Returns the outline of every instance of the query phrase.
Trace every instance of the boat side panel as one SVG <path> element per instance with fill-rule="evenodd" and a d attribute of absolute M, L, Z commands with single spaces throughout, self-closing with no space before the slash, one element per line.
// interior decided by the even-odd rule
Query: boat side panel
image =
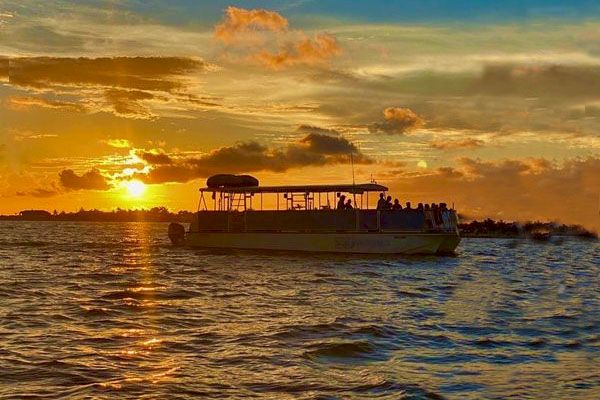
<path fill-rule="evenodd" d="M 436 254 L 451 234 L 419 234 L 381 233 L 377 234 L 359 233 L 321 233 L 230 233 L 207 232 L 189 232 L 185 244 L 194 247 L 275 250 L 284 250 L 318 252 L 360 253 L 385 254 Z M 447 247 L 454 243 L 450 240 Z"/>

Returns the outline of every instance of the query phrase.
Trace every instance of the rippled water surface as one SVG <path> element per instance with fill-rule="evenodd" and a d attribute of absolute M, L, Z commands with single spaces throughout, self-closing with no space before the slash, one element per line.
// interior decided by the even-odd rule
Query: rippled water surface
<path fill-rule="evenodd" d="M 0 397 L 137 398 L 408 399 L 600 398 L 600 247 L 597 242 L 566 240 L 556 244 L 538 244 L 514 240 L 464 239 L 457 257 L 379 257 L 236 252 L 219 253 L 170 247 L 165 235 L 166 224 L 132 223 L 51 223 L 0 222 Z"/>

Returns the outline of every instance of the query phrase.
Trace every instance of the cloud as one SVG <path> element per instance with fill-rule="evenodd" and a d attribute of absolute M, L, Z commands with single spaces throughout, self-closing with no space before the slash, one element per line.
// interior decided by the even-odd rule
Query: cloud
<path fill-rule="evenodd" d="M 333 35 L 323 32 L 317 33 L 311 38 L 304 32 L 300 30 L 288 30 L 289 23 L 287 19 L 277 12 L 261 9 L 246 9 L 234 7 L 228 7 L 222 22 L 214 27 L 214 38 L 228 46 L 227 51 L 231 54 L 234 49 L 245 55 L 244 59 L 258 63 L 271 69 L 278 70 L 298 65 L 315 65 L 324 63 L 342 52 L 341 48 Z"/>
<path fill-rule="evenodd" d="M 131 147 L 131 143 L 126 139 L 105 139 L 107 140 L 102 140 L 102 143 L 104 143 L 109 146 L 115 148 L 127 148 Z"/>
<path fill-rule="evenodd" d="M 369 128 L 370 131 L 374 133 L 384 133 L 392 135 L 397 134 L 401 135 L 424 126 L 425 121 L 409 108 L 393 107 L 388 107 L 383 112 L 384 118 L 384 122 L 372 124 Z"/>
<path fill-rule="evenodd" d="M 315 133 L 311 133 L 299 141 L 299 143 L 306 145 L 308 150 L 316 153 L 327 154 L 343 154 L 347 155 L 351 153 L 358 153 L 359 151 L 355 145 L 344 138 L 340 136 L 331 136 Z"/>
<path fill-rule="evenodd" d="M 59 173 L 59 183 L 67 190 L 107 190 L 111 188 L 106 179 L 100 172 L 99 170 L 95 169 L 90 170 L 81 175 L 77 175 L 72 169 L 65 169 Z"/>
<path fill-rule="evenodd" d="M 488 95 L 511 96 L 515 95 L 529 97 L 539 96 L 548 98 L 557 96 L 563 98 L 597 98 L 600 90 L 600 66 L 586 65 L 529 64 L 491 64 L 486 65 L 481 76 L 471 86 L 471 91 Z"/>
<path fill-rule="evenodd" d="M 443 150 L 450 150 L 481 147 L 486 143 L 483 141 L 478 139 L 468 138 L 467 139 L 455 140 L 440 140 L 429 143 L 429 147 L 434 149 Z"/>
<path fill-rule="evenodd" d="M 27 107 L 34 106 L 80 112 L 85 111 L 89 112 L 108 111 L 122 117 L 142 119 L 149 119 L 157 117 L 149 108 L 148 101 L 163 102 L 175 101 L 202 107 L 206 106 L 215 107 L 214 103 L 209 104 L 202 99 L 187 92 L 188 77 L 191 73 L 209 69 L 208 64 L 201 60 L 189 57 L 104 57 L 100 58 L 38 57 L 12 58 L 6 61 L 7 76 L 10 85 L 36 93 L 51 91 L 58 95 L 66 95 L 78 98 L 78 102 L 50 100 L 37 96 L 14 97 L 9 104 L 15 107 Z"/>
<path fill-rule="evenodd" d="M 600 158 L 590 157 L 571 159 L 559 164 L 543 158 L 523 159 L 507 159 L 499 161 L 486 161 L 469 158 L 459 158 L 457 167 L 446 167 L 424 174 L 403 176 L 390 183 L 390 187 L 398 189 L 411 200 L 431 202 L 455 202 L 459 212 L 478 218 L 485 217 L 526 220 L 544 219 L 581 224 L 599 230 L 598 199 L 600 184 Z"/>
<path fill-rule="evenodd" d="M 75 112 L 82 112 L 86 109 L 84 105 L 76 103 L 46 99 L 42 97 L 24 96 L 12 96 L 7 101 L 9 106 L 14 110 L 24 110 L 33 107 L 38 107 Z"/>
<path fill-rule="evenodd" d="M 12 85 L 42 89 L 53 87 L 85 86 L 173 92 L 183 87 L 182 76 L 191 72 L 205 68 L 207 64 L 198 59 L 182 57 L 109 57 L 95 58 L 23 57 L 10 59 L 9 76 L 9 81 Z"/>
<path fill-rule="evenodd" d="M 341 49 L 335 37 L 325 33 L 321 33 L 312 38 L 304 38 L 297 42 L 289 43 L 283 47 L 274 52 L 264 49 L 250 57 L 263 65 L 272 69 L 279 70 L 291 66 L 302 64 L 313 65 L 320 64 L 341 53 Z"/>
<path fill-rule="evenodd" d="M 105 93 L 105 97 L 114 110 L 115 114 L 118 115 L 132 118 L 145 119 L 151 119 L 157 116 L 151 112 L 149 108 L 143 105 L 140 101 L 154 99 L 154 95 L 148 92 L 137 90 L 108 89 Z"/>
<path fill-rule="evenodd" d="M 340 164 L 350 162 L 349 152 L 354 151 L 354 163 L 369 164 L 374 161 L 362 153 L 351 143 L 344 138 L 315 134 L 310 134 L 301 139 L 281 148 L 270 148 L 254 141 L 238 143 L 234 145 L 220 148 L 200 157 L 186 157 L 182 158 L 172 157 L 165 154 L 139 153 L 139 156 L 153 166 L 148 174 L 141 174 L 137 177 L 148 183 L 181 182 L 186 182 L 194 179 L 207 177 L 217 173 L 244 173 L 258 171 L 284 172 L 292 168 L 298 168 L 307 166 Z"/>
<path fill-rule="evenodd" d="M 167 154 L 161 151 L 154 150 L 148 151 L 140 150 L 142 151 L 135 152 L 137 156 L 148 163 L 154 165 L 164 165 L 173 164 L 174 160 Z"/>
<path fill-rule="evenodd" d="M 49 138 L 56 138 L 59 136 L 56 134 L 38 133 L 26 131 L 20 132 L 22 131 L 18 131 L 13 134 L 13 139 L 18 142 L 26 140 L 48 139 Z"/>
<path fill-rule="evenodd" d="M 221 23 L 215 26 L 214 33 L 216 38 L 226 43 L 231 43 L 240 39 L 240 37 L 255 30 L 263 30 L 275 32 L 279 32 L 287 30 L 289 23 L 287 19 L 277 12 L 263 9 L 253 9 L 251 10 L 230 6 L 225 11 L 225 17 Z"/>
<path fill-rule="evenodd" d="M 325 135 L 330 134 L 339 134 L 339 133 L 336 129 L 326 128 L 321 127 L 312 125 L 302 124 L 297 127 L 296 131 L 301 133 L 305 133 L 308 134 L 313 133 Z"/>

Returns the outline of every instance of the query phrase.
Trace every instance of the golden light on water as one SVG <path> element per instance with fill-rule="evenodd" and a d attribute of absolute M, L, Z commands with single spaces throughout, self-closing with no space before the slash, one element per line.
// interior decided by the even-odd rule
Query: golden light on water
<path fill-rule="evenodd" d="M 146 185 L 142 182 L 137 180 L 128 181 L 125 185 L 129 196 L 135 198 L 139 198 L 143 196 L 145 192 L 146 188 Z"/>

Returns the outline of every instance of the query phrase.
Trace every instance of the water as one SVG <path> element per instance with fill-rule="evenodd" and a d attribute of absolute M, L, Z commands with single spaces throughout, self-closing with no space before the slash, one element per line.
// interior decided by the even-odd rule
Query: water
<path fill-rule="evenodd" d="M 464 239 L 457 257 L 380 257 L 196 251 L 170 247 L 165 237 L 166 224 L 132 223 L 112 224 L 104 223 L 0 222 L 0 398 L 132 398 L 405 399 L 600 398 L 600 246 L 595 242 L 567 240 L 557 244 L 537 244 L 513 240 Z"/>

